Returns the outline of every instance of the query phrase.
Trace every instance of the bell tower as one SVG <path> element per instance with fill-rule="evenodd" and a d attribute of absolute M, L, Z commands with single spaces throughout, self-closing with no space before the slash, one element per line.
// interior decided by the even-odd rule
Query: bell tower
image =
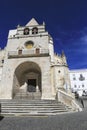
<path fill-rule="evenodd" d="M 50 72 L 51 68 L 50 65 L 52 61 L 53 63 L 54 57 L 53 53 L 54 55 L 53 41 L 51 37 L 45 28 L 45 24 L 38 24 L 38 22 L 33 18 L 24 26 L 20 26 L 18 25 L 16 29 L 12 30 L 9 31 L 8 39 L 7 43 L 5 59 L 3 67 L 3 71 L 1 84 L 2 84 L 0 88 L 0 98 L 9 99 L 11 99 L 15 97 L 18 91 L 20 93 L 21 88 L 25 83 L 26 81 L 28 87 L 27 92 L 27 93 L 31 92 L 32 89 L 35 93 L 38 85 L 39 92 L 41 93 L 41 99 L 54 99 L 52 92 L 51 76 Z M 4 83 L 4 79 L 6 79 L 5 81 Z M 30 86 L 31 84 L 32 88 Z"/>

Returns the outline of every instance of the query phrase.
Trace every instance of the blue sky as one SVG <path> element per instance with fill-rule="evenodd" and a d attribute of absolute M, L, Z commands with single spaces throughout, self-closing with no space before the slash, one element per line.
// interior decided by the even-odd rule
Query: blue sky
<path fill-rule="evenodd" d="M 63 49 L 66 55 L 68 64 L 70 69 L 80 69 L 87 68 L 87 23 L 87 1 L 85 0 L 42 0 L 44 1 L 38 0 L 14 0 L 16 1 L 8 0 L 1 0 L 0 3 L 0 47 L 3 48 L 6 46 L 7 41 L 8 31 L 11 29 L 15 29 L 18 24 L 22 25 L 24 26 L 33 16 L 41 25 L 44 20 L 46 24 L 46 30 L 50 33 L 53 38 L 54 42 L 55 52 L 59 53 L 60 54 Z"/>

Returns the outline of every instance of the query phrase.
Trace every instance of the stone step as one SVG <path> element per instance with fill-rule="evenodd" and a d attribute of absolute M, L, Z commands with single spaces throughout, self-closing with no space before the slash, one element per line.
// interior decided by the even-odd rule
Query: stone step
<path fill-rule="evenodd" d="M 7 99 L 4 99 L 0 100 L 1 103 L 5 103 L 3 102 L 10 103 L 15 103 L 13 102 L 20 103 L 61 103 L 55 100 L 35 100 L 37 99 L 33 100 L 23 99 L 11 99 L 13 100 Z"/>
<path fill-rule="evenodd" d="M 15 102 L 17 101 L 13 102 L 9 102 L 8 101 L 4 102 L 0 102 L 4 104 L 4 103 L 7 104 L 5 103 L 14 104 L 12 103 L 20 104 L 18 103 L 23 104 L 27 104 L 25 103 L 30 104 L 59 104 L 59 102 L 40 102 L 42 101 L 38 102 L 37 101 L 35 102 L 31 102 L 33 101 L 29 102 L 30 101 L 25 102 L 17 102 L 19 101 Z"/>
<path fill-rule="evenodd" d="M 29 102 L 41 102 L 39 101 L 44 102 L 59 102 L 56 100 L 44 99 L 35 100 L 37 99 L 33 100 L 25 99 L 0 99 L 0 101 L 4 102 L 4 101 L 8 102 L 6 101 L 11 102 L 17 101 L 20 102 L 24 102 L 22 101 L 26 102 L 24 101 Z"/>
<path fill-rule="evenodd" d="M 18 92 L 14 97 L 14 99 L 29 99 L 27 98 L 32 99 L 40 99 L 41 97 L 41 92 L 29 92 L 31 93 L 27 92 Z"/>
<path fill-rule="evenodd" d="M 31 109 L 32 110 L 10 110 L 6 111 L 2 110 L 2 113 L 28 113 L 26 114 L 33 113 L 50 113 L 63 112 L 67 112 L 67 110 L 63 109 L 58 109 L 60 110 L 56 109 L 51 109 L 53 110 L 46 109 L 48 110 L 44 109 L 40 110 L 35 110 L 35 111 Z"/>
<path fill-rule="evenodd" d="M 3 109 L 2 113 L 28 113 L 28 114 L 32 112 L 33 113 L 37 112 L 35 113 L 42 113 L 40 112 L 44 113 L 42 112 L 47 113 L 51 113 L 56 112 L 54 113 L 58 112 L 62 112 L 60 111 L 65 112 L 67 112 L 67 110 L 63 109 L 59 110 L 38 110 L 40 111 L 36 110 L 35 111 L 31 110 L 27 110 L 29 111 L 23 110 L 19 110 L 21 111 L 15 110 L 11 111 L 13 110 L 9 111 L 4 111 Z"/>
<path fill-rule="evenodd" d="M 38 106 L 34 105 L 33 106 L 31 105 L 26 105 L 28 106 L 22 105 L 12 105 L 14 106 L 8 105 L 2 105 L 2 108 L 21 108 L 19 107 L 24 108 L 33 108 L 31 107 L 36 108 L 44 108 L 42 107 L 47 108 L 60 108 L 65 106 L 60 105 L 62 106 L 56 105 L 57 106 L 50 105 L 46 106 L 42 106 L 38 105 L 40 106 L 36 105 Z"/>
<path fill-rule="evenodd" d="M 14 107 L 19 108 L 19 107 L 23 108 L 24 107 L 29 108 L 33 107 L 37 108 L 46 107 L 44 108 L 48 108 L 52 107 L 50 108 L 55 107 L 60 108 L 65 106 L 62 104 L 19 104 L 13 103 L 15 104 L 3 104 L 1 105 L 3 109 L 5 106 L 6 108 L 10 107 L 8 108 Z"/>
<path fill-rule="evenodd" d="M 13 105 L 14 104 L 21 105 L 25 104 L 23 105 L 62 105 L 62 103 L 60 102 L 28 102 L 30 101 L 26 102 L 20 102 L 16 101 L 18 102 L 1 102 L 1 104 L 5 105 L 3 104 L 8 105 Z"/>
<path fill-rule="evenodd" d="M 14 116 L 24 116 L 22 117 L 26 116 L 24 117 L 29 116 L 35 116 L 33 117 L 38 116 L 47 116 L 51 115 L 49 116 L 55 115 L 67 113 L 70 113 L 68 111 L 64 111 L 60 110 L 62 111 L 55 111 L 51 112 L 53 111 L 49 112 L 32 112 L 28 113 L 26 112 L 27 113 L 22 112 L 18 112 L 17 114 L 17 112 L 11 113 L 6 113 L 8 112 L 4 113 L 3 111 L 2 115 L 5 116 L 11 116 L 9 117 Z"/>
<path fill-rule="evenodd" d="M 64 104 L 44 104 L 46 103 L 42 104 L 41 103 L 39 104 L 40 103 L 36 104 L 23 104 L 25 103 L 22 104 L 18 103 L 20 104 L 12 103 L 2 103 L 2 106 L 62 106 Z"/>
<path fill-rule="evenodd" d="M 36 109 L 34 110 L 39 109 L 37 110 L 42 109 L 50 109 L 48 110 L 53 109 L 65 109 L 65 107 L 63 106 L 14 106 L 16 105 L 12 106 L 3 106 L 2 104 L 2 109 L 7 109 L 5 110 L 9 109 L 8 110 L 14 109 L 21 110 L 19 109 L 24 109 L 28 110 L 26 109 L 30 110 L 31 109 L 33 110 Z"/>
<path fill-rule="evenodd" d="M 60 113 L 72 111 L 71 109 L 68 109 L 68 106 L 66 106 L 60 102 L 58 102 L 55 100 L 19 100 L 16 99 L 12 100 L 0 100 L 1 104 L 1 114 L 4 115 L 14 115 L 18 114 L 23 115 L 39 115 L 37 114 L 42 115 L 46 115 L 44 114 L 48 115 L 46 114 L 54 115 Z"/>
<path fill-rule="evenodd" d="M 8 106 L 4 107 L 1 107 L 3 111 L 4 110 L 13 110 L 11 109 L 20 110 L 26 110 L 24 109 L 29 110 L 36 110 L 45 109 L 46 111 L 46 109 L 50 110 L 55 109 L 69 109 L 65 107 L 64 106 L 58 107 L 43 107 L 45 106 L 41 107 L 34 107 L 36 106 L 32 107 L 20 107 L 22 106 L 18 107 L 14 107 L 16 106 L 10 107 L 6 107 Z"/>

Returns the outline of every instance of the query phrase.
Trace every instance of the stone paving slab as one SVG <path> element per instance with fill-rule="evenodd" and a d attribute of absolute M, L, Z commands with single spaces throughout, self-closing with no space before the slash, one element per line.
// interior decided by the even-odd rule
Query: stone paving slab
<path fill-rule="evenodd" d="M 62 114 L 54 116 L 37 116 L 21 117 L 20 116 L 14 117 L 1 117 L 0 120 L 0 130 L 87 130 L 87 111 L 83 111 L 83 112 L 72 113 L 68 114 Z"/>

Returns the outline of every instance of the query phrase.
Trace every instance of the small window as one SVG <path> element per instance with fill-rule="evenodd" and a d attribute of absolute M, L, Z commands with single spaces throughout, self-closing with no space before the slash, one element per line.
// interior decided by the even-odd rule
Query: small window
<path fill-rule="evenodd" d="M 73 77 L 73 80 L 76 80 L 76 77 Z"/>
<path fill-rule="evenodd" d="M 22 54 L 22 50 L 18 50 L 18 55 L 21 55 Z"/>
<path fill-rule="evenodd" d="M 38 28 L 36 27 L 35 26 L 32 30 L 32 34 L 38 34 Z"/>
<path fill-rule="evenodd" d="M 77 86 L 78 85 L 74 85 L 75 89 Z"/>
<path fill-rule="evenodd" d="M 36 54 L 39 54 L 40 53 L 40 49 L 38 48 L 36 48 Z"/>
<path fill-rule="evenodd" d="M 4 63 L 4 59 L 2 59 L 2 65 Z"/>
<path fill-rule="evenodd" d="M 29 28 L 25 28 L 24 31 L 24 35 L 28 35 L 29 33 Z"/>
<path fill-rule="evenodd" d="M 85 76 L 84 78 L 82 74 L 80 74 L 79 80 L 81 81 L 85 80 Z"/>
<path fill-rule="evenodd" d="M 58 74 L 59 73 L 62 71 L 58 70 Z"/>
<path fill-rule="evenodd" d="M 84 84 L 82 84 L 82 87 L 84 87 Z"/>

